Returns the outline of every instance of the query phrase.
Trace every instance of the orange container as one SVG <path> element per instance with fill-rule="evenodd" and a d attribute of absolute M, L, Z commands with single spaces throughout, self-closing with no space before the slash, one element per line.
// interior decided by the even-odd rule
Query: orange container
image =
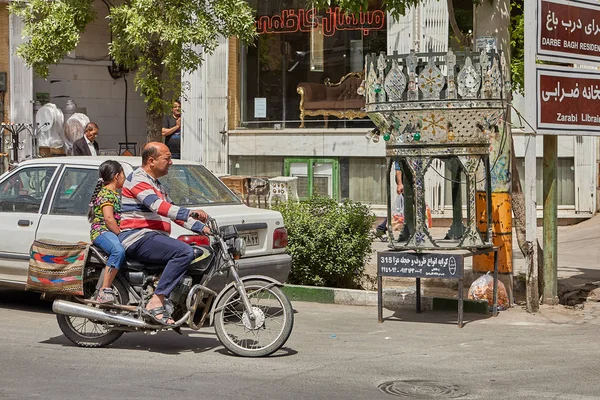
<path fill-rule="evenodd" d="M 492 242 L 494 246 L 498 247 L 498 270 L 502 273 L 509 273 L 513 271 L 512 260 L 512 210 L 511 197 L 509 193 L 492 193 Z M 485 192 L 477 192 L 476 199 L 476 215 L 478 222 L 478 228 L 484 238 L 487 233 L 487 212 Z M 493 252 L 487 254 L 474 256 L 473 263 L 473 270 L 479 272 L 493 271 Z"/>

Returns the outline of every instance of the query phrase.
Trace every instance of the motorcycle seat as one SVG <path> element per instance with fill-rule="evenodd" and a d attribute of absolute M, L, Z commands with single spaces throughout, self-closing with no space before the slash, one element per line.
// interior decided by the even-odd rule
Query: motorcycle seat
<path fill-rule="evenodd" d="M 165 265 L 159 264 L 151 264 L 143 263 L 137 260 L 126 258 L 125 264 L 122 268 L 127 270 L 134 271 L 140 271 L 147 270 L 154 271 L 164 269 Z M 92 245 L 90 248 L 96 257 L 96 258 L 100 258 L 101 262 L 105 263 L 109 255 L 100 248 Z"/>

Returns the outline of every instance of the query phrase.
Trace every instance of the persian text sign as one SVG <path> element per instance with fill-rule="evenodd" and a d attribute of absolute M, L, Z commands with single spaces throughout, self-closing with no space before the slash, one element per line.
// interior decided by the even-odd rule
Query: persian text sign
<path fill-rule="evenodd" d="M 600 5 L 574 0 L 538 0 L 537 32 L 537 52 L 540 58 L 571 60 L 569 61 L 591 62 L 600 61 Z"/>
<path fill-rule="evenodd" d="M 540 133 L 553 134 L 569 133 L 574 134 L 582 134 L 584 130 L 586 134 L 600 134 L 600 72 L 593 70 L 587 70 L 563 67 L 537 66 L 537 128 Z"/>
<path fill-rule="evenodd" d="M 321 27 L 324 36 L 333 36 L 337 31 L 348 30 L 362 30 L 364 35 L 368 35 L 371 30 L 381 30 L 384 26 L 386 17 L 384 12 L 380 10 L 361 12 L 356 15 L 344 12 L 338 7 L 326 9 L 324 16 L 319 15 L 315 8 L 293 10 L 295 9 L 283 10 L 280 15 L 264 16 L 257 17 L 255 24 L 256 28 L 258 34 L 272 33 L 276 34 L 300 32 L 310 32 L 317 28 Z"/>
<path fill-rule="evenodd" d="M 379 274 L 383 276 L 413 277 L 418 278 L 441 278 L 462 279 L 464 259 L 462 255 L 458 254 L 420 253 L 389 251 L 389 252 L 377 252 Z"/>

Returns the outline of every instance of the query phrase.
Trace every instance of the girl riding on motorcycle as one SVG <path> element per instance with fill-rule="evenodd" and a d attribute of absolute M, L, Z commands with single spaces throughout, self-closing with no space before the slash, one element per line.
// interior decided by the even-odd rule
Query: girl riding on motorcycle
<path fill-rule="evenodd" d="M 125 259 L 125 251 L 117 236 L 121 232 L 119 225 L 121 217 L 121 199 L 117 190 L 122 188 L 125 178 L 123 167 L 118 161 L 108 160 L 101 164 L 99 170 L 99 178 L 89 204 L 88 220 L 91 224 L 90 238 L 93 244 L 105 251 L 109 256 L 107 261 L 102 284 L 92 299 L 103 304 L 113 304 L 115 300 L 112 289 L 112 283 Z"/>

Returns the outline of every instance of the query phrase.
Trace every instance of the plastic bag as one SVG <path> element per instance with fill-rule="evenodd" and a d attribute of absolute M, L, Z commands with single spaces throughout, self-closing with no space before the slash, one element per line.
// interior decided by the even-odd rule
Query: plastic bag
<path fill-rule="evenodd" d="M 396 232 L 402 231 L 404 224 L 404 198 L 403 194 L 399 194 L 396 198 L 392 212 L 392 230 Z"/>
<path fill-rule="evenodd" d="M 36 115 L 36 122 L 41 126 L 38 135 L 38 145 L 42 147 L 59 148 L 63 147 L 63 129 L 64 117 L 62 111 L 55 104 L 47 103 L 39 109 Z"/>
<path fill-rule="evenodd" d="M 86 125 L 90 122 L 89 118 L 84 114 L 79 113 L 75 113 L 68 119 L 64 127 L 65 145 L 67 154 L 72 156 L 72 151 L 73 143 L 84 135 L 84 129 Z"/>
<path fill-rule="evenodd" d="M 493 308 L 493 278 L 488 271 L 488 273 L 478 278 L 471 285 L 468 294 L 468 298 L 472 300 L 486 300 L 489 306 Z M 507 292 L 504 284 L 500 281 L 498 281 L 498 310 L 506 310 L 509 306 L 509 302 Z"/>

